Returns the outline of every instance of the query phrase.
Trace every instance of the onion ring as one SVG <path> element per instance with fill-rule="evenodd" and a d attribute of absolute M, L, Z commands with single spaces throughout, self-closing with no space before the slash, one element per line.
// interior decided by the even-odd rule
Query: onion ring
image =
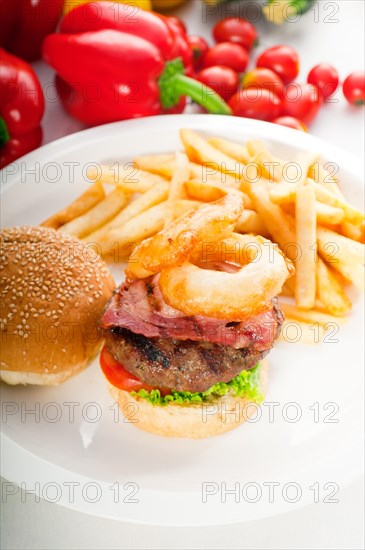
<path fill-rule="evenodd" d="M 162 271 L 159 280 L 159 285 L 163 296 L 167 304 L 181 311 L 187 315 L 202 315 L 230 321 L 242 321 L 271 308 L 271 299 L 279 293 L 286 279 L 292 275 L 294 271 L 292 264 L 286 259 L 277 246 L 270 241 L 258 236 L 233 234 L 231 237 L 221 242 L 231 246 L 238 243 L 240 250 L 245 252 L 238 262 L 243 264 L 237 272 L 233 273 L 204 269 L 188 262 L 179 267 L 171 267 Z M 256 254 L 251 251 L 247 253 L 249 244 L 256 248 Z"/>
<path fill-rule="evenodd" d="M 127 281 L 136 278 L 145 278 L 157 273 L 166 268 L 180 266 L 188 259 L 197 245 L 202 241 L 213 242 L 223 238 L 232 232 L 236 223 L 244 208 L 243 195 L 238 191 L 232 191 L 217 201 L 203 205 L 174 221 L 168 228 L 145 240 L 136 247 L 131 256 L 126 271 Z"/>

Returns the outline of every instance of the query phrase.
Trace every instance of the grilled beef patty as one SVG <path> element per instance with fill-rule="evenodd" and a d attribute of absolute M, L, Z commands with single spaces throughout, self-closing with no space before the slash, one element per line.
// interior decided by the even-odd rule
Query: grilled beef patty
<path fill-rule="evenodd" d="M 101 323 L 106 339 L 106 346 L 118 362 L 148 386 L 181 391 L 199 392 L 206 390 L 216 383 L 229 381 L 242 371 L 251 368 L 269 352 L 280 332 L 283 316 L 275 297 L 271 302 L 271 307 L 267 311 L 242 322 L 232 322 L 200 316 L 187 316 L 165 303 L 158 285 L 158 277 L 151 280 L 137 280 L 119 287 L 105 310 Z"/>
<path fill-rule="evenodd" d="M 148 338 L 142 335 L 136 334 L 127 329 L 119 328 L 114 328 L 106 332 L 106 346 L 115 358 L 119 362 L 128 370 L 149 386 L 172 389 L 179 391 L 202 392 L 219 382 L 228 382 L 243 370 L 252 368 L 269 352 L 270 346 L 264 351 L 258 351 L 249 347 L 238 349 L 209 342 L 197 342 L 190 340 L 178 340 L 170 338 Z"/>

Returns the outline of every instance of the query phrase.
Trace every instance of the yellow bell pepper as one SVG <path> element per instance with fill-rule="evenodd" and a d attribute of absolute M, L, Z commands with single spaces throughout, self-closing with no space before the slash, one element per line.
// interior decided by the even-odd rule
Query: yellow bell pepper
<path fill-rule="evenodd" d="M 127 4 L 136 6 L 143 10 L 150 11 L 152 10 L 152 5 L 151 0 L 113 0 L 114 2 L 118 2 L 123 4 Z M 65 14 L 82 4 L 94 1 L 92 0 L 65 0 L 63 11 Z M 104 1 L 100 0 L 98 1 Z"/>
<path fill-rule="evenodd" d="M 152 0 L 152 5 L 154 10 L 159 11 L 171 10 L 172 9 L 178 6 L 187 2 L 187 0 Z"/>

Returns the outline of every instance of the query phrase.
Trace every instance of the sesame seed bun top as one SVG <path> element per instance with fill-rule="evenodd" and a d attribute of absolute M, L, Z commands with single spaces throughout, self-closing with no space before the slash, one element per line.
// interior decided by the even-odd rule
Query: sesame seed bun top
<path fill-rule="evenodd" d="M 105 305 L 112 294 L 115 285 L 112 277 L 106 265 L 89 246 L 82 243 L 74 237 L 49 228 L 24 226 L 4 229 L 0 234 L 0 290 L 1 302 L 0 306 L 1 352 L 1 371 L 50 375 L 69 372 L 73 374 L 84 367 L 100 348 L 101 338 L 99 330 L 99 319 Z M 45 375 L 41 380 L 48 380 Z"/>

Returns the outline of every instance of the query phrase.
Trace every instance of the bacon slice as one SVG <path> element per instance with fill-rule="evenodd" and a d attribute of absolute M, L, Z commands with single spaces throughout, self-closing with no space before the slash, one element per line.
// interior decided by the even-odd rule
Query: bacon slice
<path fill-rule="evenodd" d="M 276 303 L 276 299 L 273 300 L 273 307 L 269 310 L 244 322 L 228 323 L 221 320 L 202 316 L 187 316 L 178 310 L 167 305 L 164 301 L 158 285 L 158 275 L 150 279 L 135 280 L 129 284 L 124 283 L 118 289 L 110 301 L 102 318 L 101 325 L 103 329 L 124 328 L 148 338 L 169 338 L 181 340 L 206 341 L 232 347 L 238 349 L 249 347 L 261 352 L 271 347 L 279 333 L 283 318 L 282 314 Z"/>

